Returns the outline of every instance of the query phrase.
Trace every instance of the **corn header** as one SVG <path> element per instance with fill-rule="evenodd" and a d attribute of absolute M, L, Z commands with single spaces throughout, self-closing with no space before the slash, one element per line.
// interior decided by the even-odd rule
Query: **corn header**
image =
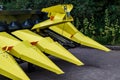
<path fill-rule="evenodd" d="M 46 54 L 48 54 L 57 58 L 59 58 L 65 61 L 67 61 L 74 64 L 78 66 L 84 65 L 85 64 L 81 61 L 66 49 L 66 47 L 76 47 L 76 45 L 83 45 L 94 48 L 99 49 L 105 51 L 110 51 L 110 49 L 109 49 L 90 38 L 79 32 L 71 22 L 73 19 L 71 15 L 70 14 L 71 9 L 72 11 L 73 5 L 69 4 L 63 4 L 65 5 L 60 5 L 52 6 L 47 8 L 43 8 L 42 11 L 48 13 L 48 18 L 50 19 L 40 22 L 42 21 L 37 21 L 37 22 L 31 25 L 29 20 L 25 21 L 23 24 L 19 24 L 15 21 L 17 20 L 11 16 L 7 17 L 3 16 L 0 15 L 0 20 L 2 21 L 6 20 L 6 24 L 2 23 L 0 25 L 0 62 L 1 60 L 0 67 L 0 74 L 14 80 L 30 80 L 27 76 L 19 66 L 17 62 L 16 63 L 16 58 L 35 65 L 48 70 L 57 74 L 63 74 L 64 72 L 54 63 L 52 61 Z M 21 18 L 19 15 L 19 20 L 21 23 L 21 19 L 25 17 L 23 17 Z M 26 15 L 27 17 L 30 15 Z M 9 18 L 10 20 L 6 19 Z"/>

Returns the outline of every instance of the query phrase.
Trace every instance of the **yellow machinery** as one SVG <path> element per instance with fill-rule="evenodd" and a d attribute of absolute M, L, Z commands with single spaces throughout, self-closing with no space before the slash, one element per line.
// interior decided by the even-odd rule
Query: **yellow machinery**
<path fill-rule="evenodd" d="M 1 46 L 3 50 L 8 52 L 12 55 L 16 57 L 31 63 L 46 69 L 56 73 L 58 74 L 62 74 L 64 72 L 61 70 L 49 59 L 39 50 L 34 46 L 33 46 L 29 43 L 26 41 L 22 42 L 18 40 L 12 36 L 5 32 L 1 32 L 0 35 L 0 48 Z"/>
<path fill-rule="evenodd" d="M 71 40 L 81 44 L 87 46 L 95 48 L 106 51 L 110 51 L 111 50 L 107 48 L 95 41 L 86 36 L 77 30 L 71 22 L 72 20 L 73 22 L 73 19 L 71 15 L 70 14 L 71 9 L 72 11 L 73 5 L 69 4 L 71 5 L 59 5 L 46 8 L 41 9 L 43 10 L 41 11 L 46 12 L 48 13 L 48 17 L 50 17 L 50 19 L 44 21 L 37 24 L 33 26 L 32 30 L 37 29 L 35 30 L 39 31 L 39 29 L 43 29 L 48 27 L 49 29 L 57 33 L 57 34 L 61 34 L 60 35 L 65 37 Z"/>
<path fill-rule="evenodd" d="M 57 74 L 61 74 L 65 73 L 44 54 L 45 53 L 69 62 L 74 64 L 78 66 L 84 65 L 84 63 L 82 62 L 73 55 L 66 49 L 56 41 L 54 41 L 51 37 L 47 36 L 48 37 L 44 37 L 41 35 L 37 34 L 37 32 L 41 32 L 45 30 L 47 31 L 48 29 L 48 33 L 46 34 L 52 34 L 56 36 L 58 34 L 60 35 L 55 38 L 57 38 L 64 41 L 68 44 L 73 44 L 70 42 L 65 40 L 67 39 L 81 44 L 84 45 L 102 50 L 106 51 L 110 51 L 111 50 L 107 48 L 93 40 L 79 32 L 74 26 L 74 25 L 70 22 L 74 20 L 70 14 L 71 9 L 72 11 L 73 5 L 68 5 L 64 4 L 66 5 L 59 5 L 46 8 L 43 8 L 42 11 L 44 12 L 48 12 L 48 15 L 49 19 L 39 23 L 35 25 L 30 29 L 23 29 L 22 27 L 22 30 L 18 29 L 17 30 L 5 31 L 5 29 L 4 28 L 0 26 L 0 62 L 1 60 L 0 67 L 0 74 L 14 80 L 30 80 L 27 76 L 22 70 L 17 63 L 13 57 L 13 56 L 17 58 L 25 61 L 43 68 L 48 70 Z M 6 19 L 2 16 L 0 16 L 1 19 L 4 20 Z M 31 29 L 34 30 L 34 29 L 37 31 L 31 31 Z M 7 22 L 10 23 L 11 19 Z M 13 21 L 17 19 L 12 19 Z M 11 30 L 13 28 L 12 26 Z M 60 37 L 63 36 L 65 37 Z"/>
<path fill-rule="evenodd" d="M 27 76 L 19 66 L 15 60 L 11 55 L 6 52 L 2 50 L 0 50 L 0 74 L 9 78 L 13 80 L 30 80 Z"/>
<path fill-rule="evenodd" d="M 27 40 L 28 41 L 31 43 L 36 43 L 34 45 L 38 47 L 41 51 L 47 53 L 51 55 L 62 59 L 77 65 L 83 65 L 83 63 L 81 62 L 76 58 L 68 51 L 66 49 L 56 42 L 55 42 L 49 37 L 44 38 L 39 35 L 38 35 L 35 33 L 29 30 L 25 29 L 26 30 L 18 30 L 14 32 L 11 33 L 16 36 L 22 40 L 25 41 Z"/>

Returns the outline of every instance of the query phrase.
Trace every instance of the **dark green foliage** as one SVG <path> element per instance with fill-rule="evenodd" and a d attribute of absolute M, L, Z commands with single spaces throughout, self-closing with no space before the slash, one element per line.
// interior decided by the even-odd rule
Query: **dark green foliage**
<path fill-rule="evenodd" d="M 62 3 L 68 4 L 72 4 L 74 5 L 74 9 L 72 10 L 71 14 L 74 18 L 74 22 L 73 22 L 76 27 L 86 35 L 93 38 L 101 43 L 106 44 L 119 44 L 120 40 L 120 31 L 119 27 L 120 23 L 120 0 L 0 0 L 0 4 L 4 5 L 4 6 L 7 10 L 14 9 L 19 9 L 17 10 L 26 9 L 43 9 L 41 8 L 46 7 L 59 4 L 64 4 Z"/>

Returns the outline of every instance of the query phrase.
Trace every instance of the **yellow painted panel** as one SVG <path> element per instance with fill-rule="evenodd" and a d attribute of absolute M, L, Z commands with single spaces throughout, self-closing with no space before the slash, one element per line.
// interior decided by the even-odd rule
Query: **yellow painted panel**
<path fill-rule="evenodd" d="M 59 26 L 52 26 L 48 28 L 59 34 L 63 36 L 67 36 L 65 37 L 70 38 L 72 34 L 68 33 L 67 31 L 63 30 L 62 30 L 62 26 L 60 29 Z M 64 30 L 64 26 L 63 28 Z"/>
<path fill-rule="evenodd" d="M 53 14 L 54 18 L 53 20 L 63 20 L 65 16 L 65 14 L 56 13 L 54 16 Z"/>
<path fill-rule="evenodd" d="M 19 41 L 5 32 L 0 32 L 0 46 L 2 47 L 9 46 L 13 46 L 19 43 Z"/>
<path fill-rule="evenodd" d="M 36 42 L 34 41 L 38 41 L 44 38 L 42 38 L 42 37 L 37 34 L 26 29 L 22 30 L 18 30 L 11 33 L 16 36 L 22 40 L 25 41 L 34 42 L 32 41 Z"/>
<path fill-rule="evenodd" d="M 0 48 L 0 74 L 9 78 L 13 80 L 30 80 L 27 76 L 19 66 L 12 56 L 8 54 L 9 53 L 2 51 Z"/>
<path fill-rule="evenodd" d="M 74 26 L 72 23 L 68 22 L 64 23 L 57 25 L 51 26 L 48 28 L 64 36 L 67 36 L 69 38 L 73 35 L 77 33 L 78 31 Z M 69 34 L 69 36 L 66 35 Z"/>

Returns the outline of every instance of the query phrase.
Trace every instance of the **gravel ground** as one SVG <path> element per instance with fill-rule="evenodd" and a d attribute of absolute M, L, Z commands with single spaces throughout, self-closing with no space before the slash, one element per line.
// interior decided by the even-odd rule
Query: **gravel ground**
<path fill-rule="evenodd" d="M 26 72 L 28 75 L 31 79 L 32 80 L 120 80 L 120 51 L 117 51 L 113 50 L 107 53 L 107 52 L 102 51 L 94 49 L 83 48 L 79 48 L 80 47 L 71 49 L 68 50 L 72 53 L 78 58 L 86 64 L 84 66 L 80 66 L 80 67 L 67 62 L 53 57 L 50 57 L 54 63 L 56 63 L 65 73 L 66 74 L 58 75 L 57 75 L 53 73 L 48 71 L 41 68 L 36 67 L 36 70 L 34 72 L 28 73 Z M 27 68 L 26 64 L 22 64 L 23 69 L 26 71 L 27 69 Z M 4 80 L 2 79 L 0 78 L 0 80 Z"/>

